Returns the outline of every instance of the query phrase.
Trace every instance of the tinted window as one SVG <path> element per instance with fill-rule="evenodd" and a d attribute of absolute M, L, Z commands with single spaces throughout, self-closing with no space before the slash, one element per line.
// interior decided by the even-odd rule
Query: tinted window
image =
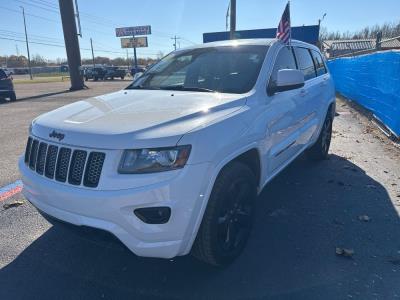
<path fill-rule="evenodd" d="M 164 58 L 135 81 L 127 89 L 157 89 L 180 90 L 215 91 L 223 93 L 244 93 L 250 91 L 255 84 L 268 49 L 267 46 L 228 46 L 224 47 L 214 47 L 185 50 L 172 53 Z"/>
<path fill-rule="evenodd" d="M 303 72 L 306 81 L 307 80 L 317 77 L 316 76 L 313 60 L 310 53 L 308 49 L 304 48 L 299 48 L 295 47 L 295 52 L 299 69 L 299 70 Z"/>
<path fill-rule="evenodd" d="M 270 87 L 276 86 L 277 76 L 279 70 L 286 69 L 297 69 L 295 59 L 291 48 L 287 47 L 280 49 L 280 51 L 276 59 L 272 72 L 269 84 Z"/>
<path fill-rule="evenodd" d="M 327 71 L 321 55 L 321 54 L 314 50 L 311 50 L 314 61 L 317 73 L 317 76 L 320 76 L 327 73 Z"/>
<path fill-rule="evenodd" d="M 2 70 L 0 70 L 0 79 L 2 79 L 7 78 L 7 77 L 6 73 Z"/>

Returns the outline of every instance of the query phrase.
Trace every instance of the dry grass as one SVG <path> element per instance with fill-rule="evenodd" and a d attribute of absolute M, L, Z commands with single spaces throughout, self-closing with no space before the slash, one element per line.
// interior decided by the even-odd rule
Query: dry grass
<path fill-rule="evenodd" d="M 27 79 L 14 79 L 14 84 L 26 84 L 45 83 L 60 82 L 64 81 L 69 80 L 69 76 L 53 76 L 49 77 L 34 77 L 33 80 Z"/>

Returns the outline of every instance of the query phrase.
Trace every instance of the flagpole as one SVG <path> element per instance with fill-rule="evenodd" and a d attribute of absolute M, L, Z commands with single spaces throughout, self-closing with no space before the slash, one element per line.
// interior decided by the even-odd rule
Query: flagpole
<path fill-rule="evenodd" d="M 288 1 L 289 13 L 289 46 L 291 47 L 292 32 L 291 19 L 290 4 L 290 0 Z"/>

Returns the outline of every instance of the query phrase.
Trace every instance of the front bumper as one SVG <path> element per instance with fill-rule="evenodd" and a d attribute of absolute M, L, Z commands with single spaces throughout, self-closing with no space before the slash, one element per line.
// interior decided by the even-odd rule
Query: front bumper
<path fill-rule="evenodd" d="M 179 173 L 168 180 L 136 188 L 119 190 L 108 190 L 88 189 L 62 184 L 40 176 L 26 166 L 21 156 L 19 163 L 23 184 L 23 194 L 31 203 L 41 211 L 60 220 L 77 225 L 82 225 L 101 229 L 112 233 L 136 255 L 150 257 L 170 258 L 180 255 L 185 255 L 190 251 L 205 205 L 205 195 L 209 189 L 209 164 L 186 165 L 184 169 L 173 171 Z M 135 208 L 169 206 L 171 210 L 170 220 L 165 224 L 147 224 L 141 221 L 133 212 Z"/>

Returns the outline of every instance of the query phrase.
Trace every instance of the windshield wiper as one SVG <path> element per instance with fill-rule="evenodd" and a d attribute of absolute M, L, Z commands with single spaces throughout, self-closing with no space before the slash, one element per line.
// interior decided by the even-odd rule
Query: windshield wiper
<path fill-rule="evenodd" d="M 165 90 L 171 90 L 188 91 L 206 92 L 214 92 L 216 91 L 211 89 L 199 87 L 195 87 L 180 85 L 171 85 L 169 86 L 162 86 L 158 89 Z"/>

